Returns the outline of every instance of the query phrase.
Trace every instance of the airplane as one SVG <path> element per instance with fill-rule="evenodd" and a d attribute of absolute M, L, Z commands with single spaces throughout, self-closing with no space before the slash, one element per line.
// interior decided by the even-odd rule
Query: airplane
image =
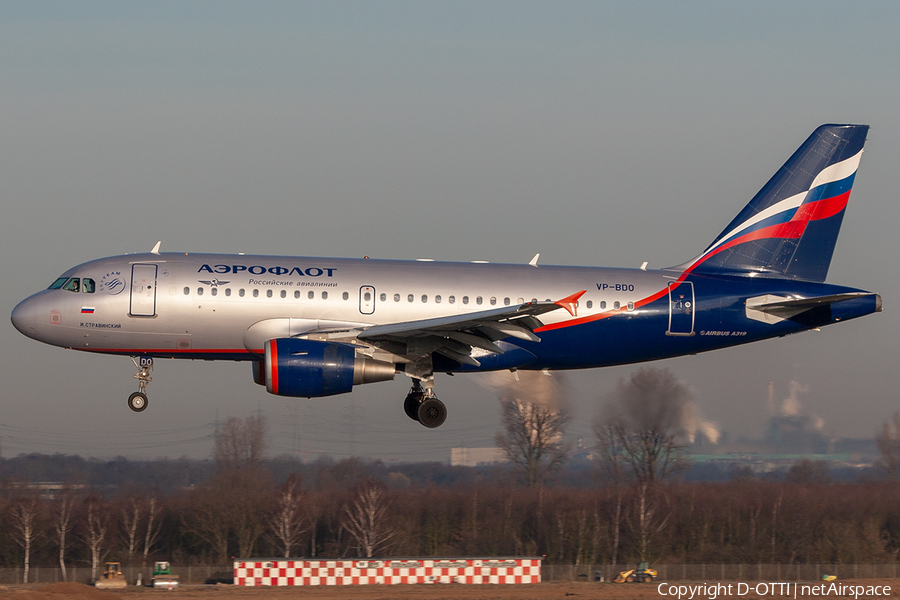
<path fill-rule="evenodd" d="M 443 424 L 448 410 L 434 393 L 434 373 L 582 369 L 642 362 L 704 352 L 807 331 L 883 310 L 880 294 L 824 283 L 868 132 L 868 125 L 828 125 L 820 125 L 722 232 L 694 259 L 673 267 L 649 270 L 646 262 L 638 269 L 540 265 L 537 254 L 529 264 L 513 264 L 177 253 L 161 253 L 159 242 L 150 253 L 122 255 L 90 261 L 67 270 L 48 287 L 17 304 L 10 317 L 22 334 L 48 344 L 87 352 L 131 356 L 140 388 L 128 397 L 128 407 L 137 412 L 145 410 L 154 357 L 251 362 L 254 381 L 276 395 L 313 398 L 350 392 L 354 385 L 391 380 L 400 372 L 413 380 L 402 407 L 408 417 L 431 429 Z"/>

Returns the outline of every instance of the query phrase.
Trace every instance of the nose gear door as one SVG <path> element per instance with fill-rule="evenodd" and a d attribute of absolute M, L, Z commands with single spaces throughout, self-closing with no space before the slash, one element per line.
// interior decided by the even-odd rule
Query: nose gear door
<path fill-rule="evenodd" d="M 134 264 L 132 267 L 132 280 L 130 304 L 130 316 L 155 316 L 156 300 L 156 278 L 158 265 L 153 264 Z"/>

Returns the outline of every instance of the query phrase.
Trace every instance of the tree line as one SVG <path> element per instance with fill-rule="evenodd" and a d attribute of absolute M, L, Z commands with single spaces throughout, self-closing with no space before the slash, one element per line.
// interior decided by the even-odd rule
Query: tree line
<path fill-rule="evenodd" d="M 87 565 L 97 568 L 106 560 L 118 560 L 127 565 L 146 566 L 156 559 L 195 565 L 227 565 L 232 557 L 318 556 L 323 557 L 401 556 L 465 556 L 544 555 L 550 564 L 630 563 L 641 559 L 670 562 L 745 563 L 853 563 L 894 561 L 900 551 L 900 485 L 892 481 L 847 484 L 771 482 L 743 478 L 723 483 L 663 482 L 644 491 L 635 483 L 607 485 L 593 489 L 544 486 L 532 488 L 493 482 L 449 486 L 410 486 L 399 480 L 357 479 L 316 489 L 315 483 L 294 476 L 278 486 L 264 469 L 221 471 L 204 484 L 163 496 L 146 489 L 129 489 L 108 497 L 81 490 L 65 490 L 49 501 L 16 486 L 4 486 L 0 511 L 0 563 L 8 567 Z"/>
<path fill-rule="evenodd" d="M 900 548 L 900 486 L 896 479 L 834 484 L 821 464 L 807 462 L 797 465 L 783 481 L 763 480 L 741 470 L 728 482 L 688 482 L 678 477 L 687 468 L 685 415 L 690 409 L 689 388 L 666 370 L 642 369 L 623 382 L 595 424 L 595 458 L 589 470 L 564 470 L 571 449 L 564 432 L 570 420 L 559 390 L 539 378 L 525 383 L 537 400 L 507 390 L 501 393 L 502 428 L 496 442 L 510 460 L 506 466 L 459 471 L 440 465 L 390 466 L 358 458 L 309 464 L 265 458 L 267 431 L 264 417 L 229 418 L 216 430 L 213 456 L 202 478 L 196 466 L 165 464 L 159 473 L 175 472 L 177 484 L 160 485 L 150 477 L 117 488 L 69 484 L 48 500 L 35 487 L 9 477 L 0 490 L 0 564 L 24 568 L 26 577 L 30 566 L 59 566 L 65 579 L 67 565 L 90 566 L 94 578 L 105 559 L 146 568 L 155 558 L 183 565 L 226 565 L 232 557 L 505 556 L 544 556 L 550 564 L 626 564 L 640 560 L 697 563 L 851 563 L 895 561 Z M 896 448 L 899 428 L 884 427 L 885 447 Z M 885 472 L 892 471 L 886 454 Z"/>

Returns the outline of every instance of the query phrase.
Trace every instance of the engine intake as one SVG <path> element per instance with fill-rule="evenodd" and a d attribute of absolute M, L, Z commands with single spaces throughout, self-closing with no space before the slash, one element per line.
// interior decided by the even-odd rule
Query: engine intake
<path fill-rule="evenodd" d="M 276 395 L 298 397 L 320 397 L 350 392 L 353 385 L 390 380 L 394 379 L 395 369 L 394 364 L 365 357 L 357 357 L 353 346 L 343 344 L 292 338 L 269 339 L 265 344 L 265 383 L 268 392 Z"/>

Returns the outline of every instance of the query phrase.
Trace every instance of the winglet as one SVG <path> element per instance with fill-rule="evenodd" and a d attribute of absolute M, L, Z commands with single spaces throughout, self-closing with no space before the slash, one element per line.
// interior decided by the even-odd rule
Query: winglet
<path fill-rule="evenodd" d="M 577 316 L 577 302 L 582 295 L 586 293 L 586 289 L 555 302 L 555 304 L 567 310 L 573 317 Z"/>
<path fill-rule="evenodd" d="M 538 260 L 540 256 L 540 253 L 537 253 L 533 258 L 528 264 L 533 267 L 538 267 Z"/>
<path fill-rule="evenodd" d="M 158 255 L 160 254 L 159 250 L 161 245 L 161 241 L 158 241 L 155 245 L 151 251 L 151 254 Z"/>

